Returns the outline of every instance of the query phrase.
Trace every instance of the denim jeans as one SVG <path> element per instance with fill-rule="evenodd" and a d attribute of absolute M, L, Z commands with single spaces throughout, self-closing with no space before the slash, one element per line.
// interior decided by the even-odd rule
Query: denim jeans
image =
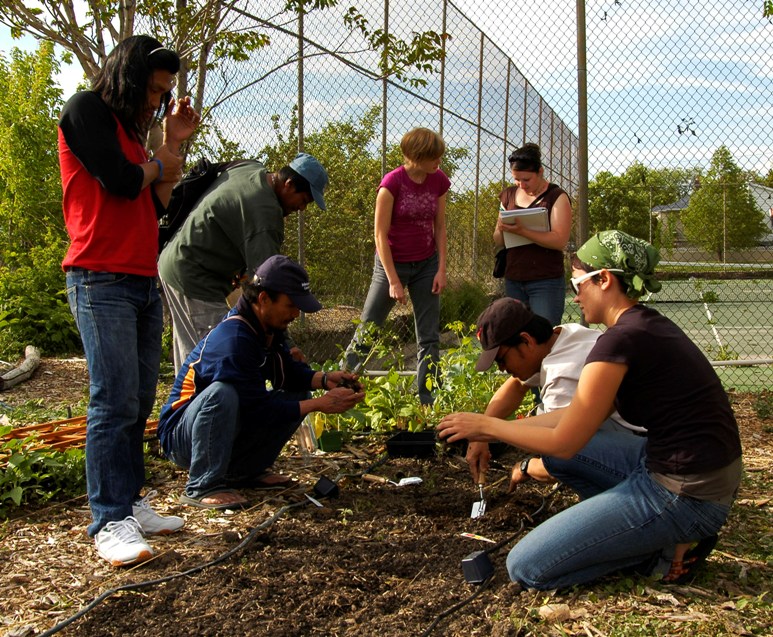
<path fill-rule="evenodd" d="M 273 464 L 284 446 L 300 424 L 302 419 L 284 423 L 270 422 L 244 422 L 240 415 L 238 392 L 231 384 L 215 381 L 195 397 L 170 435 L 168 456 L 176 465 L 189 470 L 189 478 L 185 490 L 186 496 L 198 498 L 225 488 L 231 484 L 247 481 L 260 475 Z M 308 398 L 308 394 L 277 391 L 286 400 L 300 400 Z"/>
<path fill-rule="evenodd" d="M 107 522 L 121 520 L 132 514 L 132 504 L 139 496 L 145 480 L 143 448 L 144 429 L 154 403 L 160 362 L 163 319 L 162 301 L 155 278 L 72 268 L 66 274 L 68 301 L 81 336 L 90 378 L 90 397 L 87 415 L 86 450 L 86 472 L 88 496 L 93 520 L 87 531 L 93 537 Z"/>
<path fill-rule="evenodd" d="M 583 499 L 589 498 L 615 486 L 625 479 L 640 462 L 645 452 L 646 438 L 635 434 L 629 430 L 620 431 L 623 427 L 610 419 L 602 427 L 581 450 L 569 459 L 563 459 L 552 456 L 542 456 L 543 464 L 550 475 L 571 488 Z"/>
<path fill-rule="evenodd" d="M 440 311 L 440 295 L 432 293 L 432 285 L 438 270 L 438 256 L 435 254 L 426 260 L 415 262 L 395 263 L 395 268 L 402 284 L 409 292 L 413 308 L 416 339 L 418 347 L 417 358 L 417 381 L 419 398 L 422 404 L 431 404 L 433 400 L 432 392 L 427 388 L 427 380 L 431 368 L 436 369 L 439 359 Z M 376 255 L 371 283 L 361 316 L 361 324 L 347 349 L 345 357 L 347 368 L 355 371 L 361 358 L 365 358 L 370 349 L 361 343 L 362 329 L 366 323 L 372 322 L 381 328 L 396 301 L 389 296 L 389 282 L 379 257 Z M 433 383 L 437 383 L 437 376 L 433 373 Z"/>
<path fill-rule="evenodd" d="M 529 588 L 544 590 L 567 587 L 591 581 L 609 573 L 655 561 L 661 555 L 672 550 L 676 544 L 697 540 L 716 534 L 726 520 L 729 506 L 674 494 L 652 479 L 645 465 L 644 452 L 636 453 L 646 441 L 641 437 L 611 432 L 598 432 L 583 450 L 585 469 L 578 482 L 590 497 L 544 521 L 516 544 L 507 557 L 507 568 L 511 579 Z M 638 444 L 619 444 L 638 440 Z M 604 490 L 606 484 L 615 485 Z"/>
<path fill-rule="evenodd" d="M 545 279 L 530 281 L 518 281 L 505 279 L 505 292 L 508 297 L 520 300 L 529 306 L 534 313 L 548 319 L 553 326 L 561 324 L 564 312 L 566 295 L 566 283 L 563 276 L 551 279 Z"/>

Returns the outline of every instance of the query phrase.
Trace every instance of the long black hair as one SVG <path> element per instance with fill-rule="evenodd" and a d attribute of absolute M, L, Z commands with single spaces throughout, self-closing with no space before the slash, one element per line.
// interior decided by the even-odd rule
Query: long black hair
<path fill-rule="evenodd" d="M 148 84 L 154 71 L 163 70 L 176 75 L 180 68 L 180 57 L 173 51 L 165 48 L 158 40 L 146 35 L 129 36 L 119 43 L 108 56 L 103 67 L 93 82 L 92 90 L 98 93 L 116 115 L 126 130 L 132 132 L 141 140 L 147 132 L 148 123 L 145 119 L 145 109 L 147 105 Z M 156 117 L 164 117 L 172 96 L 171 91 L 165 94 Z"/>

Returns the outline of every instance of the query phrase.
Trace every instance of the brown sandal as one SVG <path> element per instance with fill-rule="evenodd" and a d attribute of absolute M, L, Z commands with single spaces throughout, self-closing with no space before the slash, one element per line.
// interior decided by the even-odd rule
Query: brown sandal
<path fill-rule="evenodd" d="M 229 481 L 229 486 L 239 488 L 244 488 L 262 490 L 280 490 L 289 488 L 298 483 L 289 476 L 266 471 L 256 476 L 236 481 Z"/>
<path fill-rule="evenodd" d="M 666 583 L 683 584 L 691 580 L 695 575 L 699 567 L 703 564 L 718 542 L 718 536 L 714 535 L 701 540 L 693 547 L 686 552 L 683 560 L 673 560 L 669 571 L 661 580 Z"/>

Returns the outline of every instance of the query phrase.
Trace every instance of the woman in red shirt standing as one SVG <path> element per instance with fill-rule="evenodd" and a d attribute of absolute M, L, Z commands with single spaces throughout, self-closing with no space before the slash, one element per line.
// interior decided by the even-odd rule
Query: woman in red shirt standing
<path fill-rule="evenodd" d="M 162 305 L 157 284 L 157 211 L 163 211 L 182 172 L 180 144 L 192 134 L 200 120 L 186 97 L 175 104 L 171 94 L 180 64 L 178 55 L 149 36 L 132 36 L 119 43 L 107 58 L 90 91 L 77 92 L 64 106 L 59 124 L 59 152 L 65 222 L 71 243 L 63 264 L 66 275 L 68 299 L 82 339 L 90 377 L 86 457 L 87 488 L 93 521 L 88 529 L 101 556 L 117 567 L 151 558 L 152 552 L 142 535 L 173 532 L 182 528 L 182 518 L 157 516 L 140 494 L 144 482 L 143 433 L 154 402 L 161 353 Z M 144 144 L 149 128 L 158 117 L 164 121 L 164 142 L 149 159 Z"/>

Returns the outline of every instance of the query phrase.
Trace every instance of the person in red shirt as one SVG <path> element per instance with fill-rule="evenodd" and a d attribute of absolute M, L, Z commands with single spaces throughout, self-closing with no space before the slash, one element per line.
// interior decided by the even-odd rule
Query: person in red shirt
<path fill-rule="evenodd" d="M 127 37 L 112 50 L 89 91 L 78 92 L 66 102 L 59 121 L 58 142 L 63 194 L 63 213 L 71 244 L 63 262 L 69 303 L 81 335 L 90 378 L 90 399 L 87 417 L 86 475 L 89 500 L 93 520 L 87 531 L 94 538 L 99 555 L 117 567 L 151 558 L 152 552 L 143 535 L 174 532 L 183 526 L 182 518 L 158 516 L 147 503 L 152 494 L 139 498 L 144 481 L 143 433 L 154 402 L 161 354 L 162 304 L 157 284 L 157 215 L 163 211 L 183 168 L 180 146 L 197 128 L 199 117 L 186 97 L 176 102 L 171 98 L 180 64 L 178 55 L 147 35 Z M 163 143 L 150 158 L 144 144 L 149 128 L 159 119 L 164 125 Z"/>

